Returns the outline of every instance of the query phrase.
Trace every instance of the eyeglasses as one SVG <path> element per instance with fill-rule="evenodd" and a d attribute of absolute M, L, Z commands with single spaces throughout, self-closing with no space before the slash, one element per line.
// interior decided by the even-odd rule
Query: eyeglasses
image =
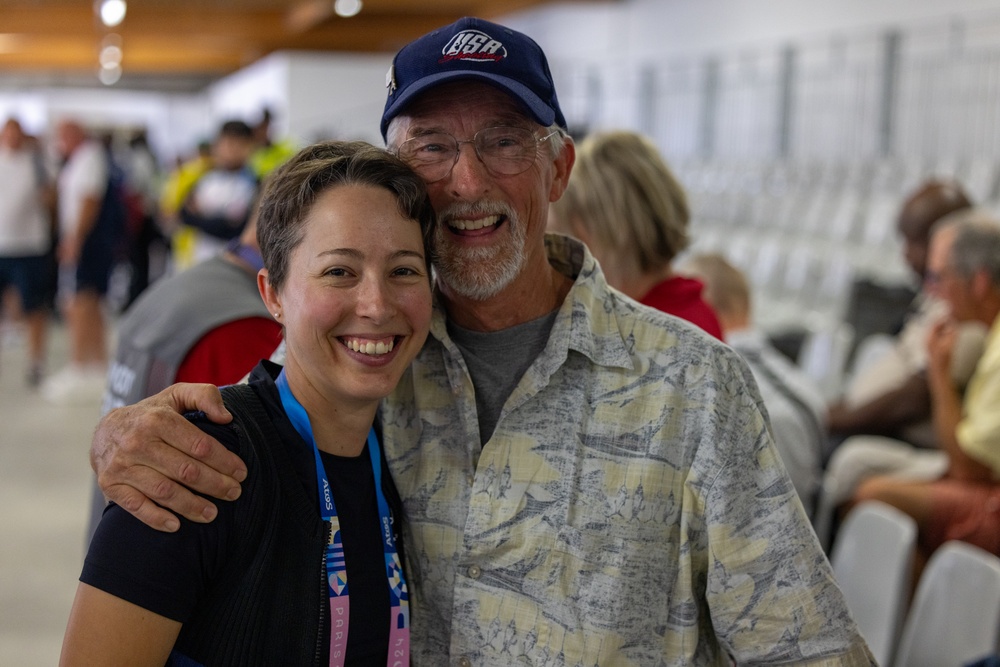
<path fill-rule="evenodd" d="M 938 271 L 934 271 L 928 268 L 925 273 L 924 278 L 924 285 L 929 288 L 933 288 L 940 285 L 950 276 L 955 275 L 953 270 L 949 267 L 945 266 Z"/>
<path fill-rule="evenodd" d="M 428 183 L 440 181 L 450 174 L 459 157 L 461 144 L 472 144 L 479 159 L 493 176 L 512 176 L 525 172 L 535 161 L 539 144 L 557 134 L 558 130 L 539 138 L 531 131 L 524 128 L 500 126 L 481 129 L 471 140 L 459 141 L 452 134 L 440 132 L 417 136 L 403 142 L 396 151 L 397 155 L 412 168 Z"/>

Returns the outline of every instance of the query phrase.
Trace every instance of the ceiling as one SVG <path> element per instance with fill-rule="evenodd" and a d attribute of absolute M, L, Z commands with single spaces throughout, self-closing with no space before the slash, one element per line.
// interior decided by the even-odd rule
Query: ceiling
<path fill-rule="evenodd" d="M 105 28 L 95 14 L 92 0 L 0 0 L 0 88 L 25 90 L 41 86 L 98 86 L 99 54 L 106 40 L 120 41 L 122 75 L 114 87 L 167 91 L 199 91 L 212 81 L 237 70 L 274 51 L 286 49 L 359 52 L 394 51 L 417 36 L 467 15 L 494 18 L 552 1 L 548 0 L 364 0 L 360 14 L 347 19 L 335 15 L 332 0 L 128 0 L 125 20 L 114 29 Z"/>

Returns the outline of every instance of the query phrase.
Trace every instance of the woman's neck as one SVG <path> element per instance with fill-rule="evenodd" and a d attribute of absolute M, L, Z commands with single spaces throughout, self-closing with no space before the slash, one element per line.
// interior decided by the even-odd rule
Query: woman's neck
<path fill-rule="evenodd" d="M 644 297 L 657 285 L 674 276 L 671 266 L 666 266 L 646 273 L 628 276 L 619 276 L 613 281 L 609 276 L 609 282 L 627 295 L 636 300 L 640 300 Z"/>
<path fill-rule="evenodd" d="M 319 450 L 334 455 L 348 457 L 359 456 L 363 450 L 378 407 L 378 400 L 367 400 L 351 401 L 335 400 L 323 395 L 306 377 L 289 369 L 286 364 L 286 373 L 289 389 L 305 410 L 308 416 L 314 439 Z"/>

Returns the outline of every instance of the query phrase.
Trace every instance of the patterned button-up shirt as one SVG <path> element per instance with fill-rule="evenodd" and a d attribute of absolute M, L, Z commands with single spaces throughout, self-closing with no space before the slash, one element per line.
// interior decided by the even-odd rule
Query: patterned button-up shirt
<path fill-rule="evenodd" d="M 640 305 L 610 288 L 593 258 L 577 241 L 547 237 L 550 264 L 576 280 L 559 312 L 547 345 L 506 401 L 492 437 L 481 448 L 473 386 L 460 352 L 448 335 L 442 309 L 435 312 L 429 340 L 381 412 L 386 453 L 404 504 L 412 607 L 413 665 L 449 665 L 696 665 L 767 664 L 866 665 L 874 663 L 849 614 L 770 437 L 758 391 L 746 366 L 732 350 L 686 323 Z"/>

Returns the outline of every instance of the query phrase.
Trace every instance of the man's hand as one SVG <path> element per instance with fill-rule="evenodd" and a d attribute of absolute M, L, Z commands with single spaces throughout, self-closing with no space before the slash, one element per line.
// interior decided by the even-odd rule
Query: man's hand
<path fill-rule="evenodd" d="M 951 367 L 952 357 L 958 334 L 956 323 L 948 318 L 937 322 L 930 329 L 927 340 L 928 360 L 928 371 L 932 378 L 939 381 L 951 381 Z"/>
<path fill-rule="evenodd" d="M 91 463 L 104 495 L 151 527 L 166 532 L 176 531 L 181 524 L 171 510 L 190 520 L 204 523 L 213 520 L 218 512 L 216 506 L 189 489 L 220 499 L 233 500 L 240 496 L 240 483 L 247 476 L 246 466 L 238 457 L 184 418 L 181 413 L 197 410 L 204 411 L 209 419 L 218 423 L 227 423 L 233 419 L 224 406 L 217 387 L 205 384 L 176 384 L 136 404 L 114 410 L 103 418 L 96 431 L 91 447 Z"/>

